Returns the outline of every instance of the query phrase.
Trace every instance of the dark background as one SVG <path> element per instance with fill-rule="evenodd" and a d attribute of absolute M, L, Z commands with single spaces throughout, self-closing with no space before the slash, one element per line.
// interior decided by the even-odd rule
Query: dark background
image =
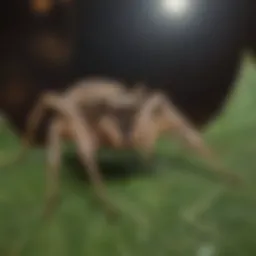
<path fill-rule="evenodd" d="M 156 88 L 162 88 L 185 113 L 191 120 L 200 125 L 204 124 L 220 110 L 236 76 L 245 50 L 255 50 L 256 46 L 255 39 L 256 30 L 255 19 L 255 2 L 251 0 L 194 0 L 195 8 L 193 8 L 190 20 L 177 20 L 171 16 L 167 18 L 157 13 L 157 5 L 161 0 L 132 0 L 126 1 L 114 0 L 102 1 L 98 0 L 88 1 L 67 1 L 63 3 L 57 3 L 51 11 L 45 14 L 32 13 L 28 1 L 22 0 L 9 0 L 3 2 L 1 8 L 1 35 L 0 106 L 17 129 L 23 129 L 27 113 L 33 105 L 39 94 L 48 89 L 62 89 L 78 78 L 93 75 L 109 76 L 126 82 L 131 85 L 138 81 L 144 81 L 150 86 Z M 41 37 L 53 37 L 56 43 L 45 49 L 37 48 L 34 40 Z M 19 100 L 13 101 L 16 88 L 23 88 L 17 96 Z M 50 59 L 45 53 L 52 52 Z"/>

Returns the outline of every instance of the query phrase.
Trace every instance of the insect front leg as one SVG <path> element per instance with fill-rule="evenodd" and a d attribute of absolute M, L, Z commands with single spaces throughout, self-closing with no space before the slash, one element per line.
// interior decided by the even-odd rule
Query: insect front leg
<path fill-rule="evenodd" d="M 48 136 L 47 147 L 48 145 L 47 152 L 47 157 L 46 180 L 46 199 L 44 213 L 44 217 L 50 217 L 55 208 L 58 200 L 59 186 L 60 179 L 59 174 L 61 162 L 61 133 L 63 126 L 62 127 L 62 122 L 59 120 L 54 120 L 50 126 Z"/>
<path fill-rule="evenodd" d="M 95 135 L 87 125 L 86 121 L 81 117 L 80 120 L 77 120 L 72 123 L 73 136 L 77 147 L 77 151 L 80 158 L 87 171 L 89 178 L 93 185 L 96 193 L 98 197 L 104 205 L 104 210 L 105 208 L 107 214 L 111 217 L 116 215 L 116 210 L 113 204 L 109 200 L 106 193 L 106 188 L 103 181 L 96 159 L 96 155 L 98 148 L 98 143 L 96 139 Z"/>
<path fill-rule="evenodd" d="M 65 113 L 64 104 L 59 95 L 53 92 L 50 92 L 43 94 L 38 101 L 36 105 L 28 117 L 28 121 L 27 121 L 25 134 L 22 137 L 22 144 L 21 142 L 22 147 L 18 156 L 16 160 L 16 162 L 24 157 L 31 146 L 32 143 L 33 145 L 35 135 L 39 125 L 47 111 L 49 109 L 53 110 L 58 111 L 61 113 Z"/>
<path fill-rule="evenodd" d="M 169 128 L 169 133 L 177 135 L 181 139 L 182 139 L 184 143 L 197 153 L 210 164 L 214 172 L 222 176 L 230 182 L 233 183 L 241 183 L 242 179 L 237 175 L 230 171 L 225 167 L 223 166 L 213 150 L 206 144 L 202 136 L 199 131 L 195 128 L 193 126 L 177 109 L 175 106 L 166 100 L 162 102 L 163 115 L 162 117 L 166 124 L 167 124 L 165 128 Z"/>
<path fill-rule="evenodd" d="M 193 126 L 163 94 L 159 93 L 155 93 L 143 104 L 140 110 L 138 115 L 135 120 L 135 132 L 136 136 L 143 136 L 143 130 L 146 132 L 149 126 L 150 117 L 154 117 L 156 130 L 156 134 L 159 136 L 164 133 L 170 133 L 171 135 L 175 135 L 182 139 L 184 143 L 195 151 L 207 161 L 212 167 L 215 172 L 223 176 L 233 183 L 241 183 L 241 178 L 228 170 L 223 166 L 208 145 L 206 145 L 202 136 Z"/>
<path fill-rule="evenodd" d="M 157 121 L 154 115 L 154 110 L 162 103 L 161 95 L 157 94 L 154 94 L 145 101 L 140 108 L 135 116 L 133 126 L 131 130 L 131 139 L 133 143 L 140 151 L 144 157 L 148 157 L 152 155 L 156 141 L 157 141 L 160 135 L 159 123 Z"/>

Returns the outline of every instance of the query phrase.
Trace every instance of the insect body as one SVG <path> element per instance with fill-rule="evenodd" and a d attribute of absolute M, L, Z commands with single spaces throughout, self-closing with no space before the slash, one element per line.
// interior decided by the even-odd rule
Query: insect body
<path fill-rule="evenodd" d="M 45 214 L 50 213 L 55 205 L 59 189 L 59 172 L 61 161 L 61 142 L 64 140 L 72 140 L 76 145 L 77 153 L 86 169 L 92 183 L 99 198 L 103 203 L 107 212 L 115 212 L 113 204 L 109 201 L 96 160 L 96 155 L 99 148 L 103 146 L 107 146 L 117 149 L 135 149 L 147 156 L 150 156 L 154 148 L 155 143 L 160 136 L 164 134 L 169 134 L 176 135 L 194 150 L 211 163 L 214 170 L 220 173 L 225 173 L 224 169 L 210 149 L 204 142 L 201 135 L 186 119 L 166 97 L 160 92 L 149 92 L 143 87 L 137 86 L 133 89 L 128 90 L 124 85 L 115 81 L 98 78 L 94 78 L 79 82 L 65 92 L 60 94 L 52 93 L 51 92 L 44 94 L 32 112 L 28 121 L 27 132 L 24 136 L 24 148 L 28 147 L 33 140 L 33 136 L 45 111 L 49 109 L 54 112 L 48 132 L 47 185 L 47 192 Z M 237 176 L 228 173 L 228 176 L 238 180 Z"/>

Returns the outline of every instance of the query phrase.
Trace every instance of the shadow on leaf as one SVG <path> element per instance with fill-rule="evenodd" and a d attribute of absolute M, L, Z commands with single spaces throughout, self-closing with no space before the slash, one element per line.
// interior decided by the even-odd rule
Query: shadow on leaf
<path fill-rule="evenodd" d="M 138 154 L 131 152 L 123 152 L 121 151 L 115 152 L 100 152 L 97 161 L 99 165 L 99 168 L 104 179 L 112 181 L 119 180 L 127 180 L 136 177 L 140 176 L 151 175 L 154 171 L 154 158 L 148 161 L 144 161 Z M 79 180 L 88 182 L 88 177 L 87 172 L 78 157 L 74 154 L 69 154 L 65 156 L 64 165 L 67 166 L 68 171 L 69 175 L 75 176 Z"/>

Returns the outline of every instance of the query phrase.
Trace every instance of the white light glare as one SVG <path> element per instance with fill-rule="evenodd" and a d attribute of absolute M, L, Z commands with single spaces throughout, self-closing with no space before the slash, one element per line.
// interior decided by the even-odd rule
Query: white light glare
<path fill-rule="evenodd" d="M 189 0 L 162 0 L 162 6 L 165 11 L 171 13 L 173 13 L 179 16 L 186 14 L 189 8 Z"/>

